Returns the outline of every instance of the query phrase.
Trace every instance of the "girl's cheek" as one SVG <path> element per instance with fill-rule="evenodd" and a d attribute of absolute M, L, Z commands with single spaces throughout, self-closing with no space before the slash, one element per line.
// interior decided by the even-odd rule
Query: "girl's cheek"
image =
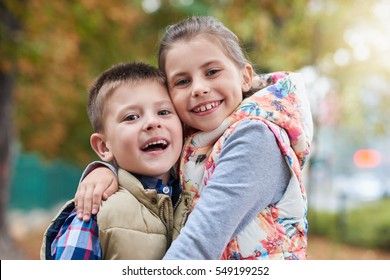
<path fill-rule="evenodd" d="M 171 96 L 171 100 L 173 104 L 174 108 L 175 106 L 176 111 L 177 109 L 181 104 L 183 102 L 180 102 L 180 101 L 177 97 Z"/>

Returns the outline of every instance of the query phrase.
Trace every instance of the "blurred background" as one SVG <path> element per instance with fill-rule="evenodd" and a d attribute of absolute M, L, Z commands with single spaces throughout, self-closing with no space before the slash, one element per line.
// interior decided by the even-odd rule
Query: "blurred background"
<path fill-rule="evenodd" d="M 91 130 L 86 111 L 87 88 L 100 72 L 119 62 L 138 60 L 157 65 L 157 44 L 166 26 L 191 15 L 211 15 L 217 17 L 240 38 L 249 57 L 258 73 L 286 70 L 303 73 L 311 103 L 315 130 L 311 158 L 305 172 L 309 203 L 309 259 L 390 259 L 390 153 L 389 149 L 390 113 L 390 1 L 384 0 L 273 0 L 110 0 L 63 0 L 56 1 L 34 0 L 0 0 L 0 259 L 38 259 L 43 232 L 63 202 L 73 197 L 82 171 L 89 162 L 97 159 L 89 145 Z"/>

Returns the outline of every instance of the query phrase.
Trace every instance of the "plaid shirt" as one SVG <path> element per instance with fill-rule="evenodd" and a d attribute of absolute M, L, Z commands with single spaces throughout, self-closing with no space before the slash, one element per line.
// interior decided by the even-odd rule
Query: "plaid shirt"
<path fill-rule="evenodd" d="M 84 222 L 78 219 L 75 208 L 66 219 L 53 242 L 51 246 L 51 252 L 53 259 L 60 260 L 98 260 L 102 259 L 102 252 L 98 236 L 98 227 L 96 215 L 92 216 L 89 222 Z M 181 191 L 178 181 L 174 179 L 169 182 L 170 186 L 166 185 L 163 185 L 161 180 L 156 178 L 132 174 L 141 182 L 145 189 L 156 189 L 158 193 L 163 193 L 171 196 L 173 203 L 178 199 Z"/>
<path fill-rule="evenodd" d="M 78 219 L 77 216 L 76 209 L 74 209 L 65 221 L 53 242 L 51 248 L 51 252 L 55 260 L 100 260 L 102 256 L 102 253 L 98 236 L 98 228 L 96 215 L 92 216 L 89 222 L 85 222 Z"/>

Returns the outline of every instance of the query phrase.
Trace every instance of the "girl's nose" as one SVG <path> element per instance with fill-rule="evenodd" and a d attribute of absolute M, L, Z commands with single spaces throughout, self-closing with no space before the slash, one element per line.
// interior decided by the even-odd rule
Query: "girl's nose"
<path fill-rule="evenodd" d="M 203 96 L 201 95 L 206 95 L 210 92 L 210 88 L 207 85 L 207 84 L 201 81 L 193 81 L 192 96 L 194 97 Z"/>

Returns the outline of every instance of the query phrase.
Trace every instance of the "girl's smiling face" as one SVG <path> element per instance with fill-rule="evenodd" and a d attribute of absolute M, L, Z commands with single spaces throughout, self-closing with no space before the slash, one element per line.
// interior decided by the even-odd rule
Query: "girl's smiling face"
<path fill-rule="evenodd" d="M 218 41 L 209 35 L 198 35 L 188 40 L 186 39 L 175 42 L 171 48 L 166 52 L 165 68 L 168 84 L 170 96 L 178 114 L 183 122 L 189 126 L 204 131 L 210 131 L 218 127 L 223 121 L 228 116 L 233 112 L 242 101 L 242 93 L 247 91 L 251 88 L 252 74 L 252 67 L 247 63 L 243 69 L 239 69 L 225 53 Z"/>

